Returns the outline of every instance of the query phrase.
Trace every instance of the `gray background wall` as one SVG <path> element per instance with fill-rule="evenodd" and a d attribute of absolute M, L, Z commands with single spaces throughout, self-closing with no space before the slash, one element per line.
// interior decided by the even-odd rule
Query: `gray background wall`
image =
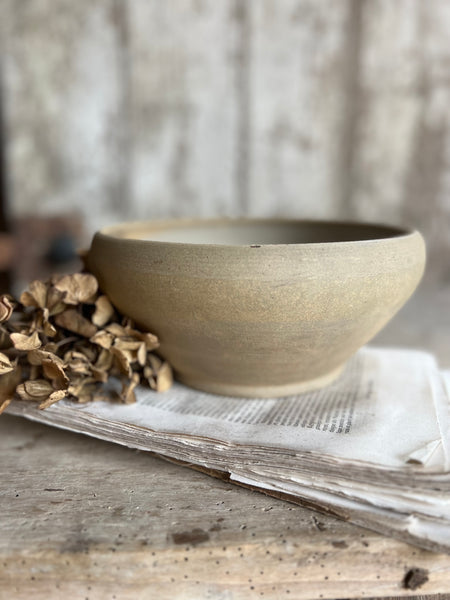
<path fill-rule="evenodd" d="M 429 249 L 428 277 L 441 282 L 450 282 L 450 4 L 447 0 L 163 0 L 1 0 L 1 79 L 7 127 L 12 207 L 15 215 L 79 210 L 85 215 L 88 233 L 112 221 L 176 215 L 285 215 L 373 220 L 414 225 L 426 233 Z"/>

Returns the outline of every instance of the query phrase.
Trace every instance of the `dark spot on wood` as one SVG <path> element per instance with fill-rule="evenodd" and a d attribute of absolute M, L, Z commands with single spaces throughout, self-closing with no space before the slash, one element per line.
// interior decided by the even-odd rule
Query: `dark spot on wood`
<path fill-rule="evenodd" d="M 408 570 L 405 575 L 403 581 L 403 589 L 416 590 L 429 580 L 428 570 L 423 568 L 413 567 Z"/>
<path fill-rule="evenodd" d="M 333 547 L 343 549 L 348 548 L 348 544 L 344 541 L 342 540 L 338 541 L 332 541 L 331 543 Z"/>
<path fill-rule="evenodd" d="M 313 517 L 313 521 L 314 525 L 319 531 L 323 531 L 326 530 L 326 527 L 323 522 L 319 521 L 316 517 Z"/>
<path fill-rule="evenodd" d="M 199 528 L 192 529 L 194 530 L 184 532 L 176 533 L 172 534 L 172 539 L 175 544 L 188 544 L 195 545 L 209 540 L 210 538 L 209 533 Z"/>
<path fill-rule="evenodd" d="M 223 528 L 218 524 L 216 524 L 211 527 L 210 527 L 209 531 L 212 532 L 216 532 L 221 530 Z"/>
<path fill-rule="evenodd" d="M 89 553 L 90 547 L 96 544 L 95 540 L 89 537 L 85 537 L 81 534 L 76 534 L 73 538 L 69 540 L 62 546 L 61 551 L 63 553 L 73 553 L 78 554 L 85 553 Z"/>
<path fill-rule="evenodd" d="M 262 246 L 260 245 L 252 245 L 249 247 L 254 248 L 259 248 Z"/>

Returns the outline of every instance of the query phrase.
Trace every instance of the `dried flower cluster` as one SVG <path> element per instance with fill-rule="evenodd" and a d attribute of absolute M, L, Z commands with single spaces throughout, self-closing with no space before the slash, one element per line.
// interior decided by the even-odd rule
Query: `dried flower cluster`
<path fill-rule="evenodd" d="M 153 390 L 164 391 L 172 385 L 172 373 L 169 365 L 152 352 L 160 345 L 155 335 L 137 330 L 130 319 L 118 315 L 108 298 L 99 292 L 97 279 L 89 273 L 77 273 L 72 275 L 56 276 L 47 282 L 34 281 L 21 296 L 19 302 L 7 295 L 0 296 L 0 414 L 16 398 L 38 402 L 41 410 L 66 397 L 81 403 L 99 399 L 115 399 L 125 403 L 135 402 L 134 388 L 140 383 L 147 383 Z M 111 377 L 117 378 L 121 384 L 121 391 L 105 391 L 104 385 Z"/>

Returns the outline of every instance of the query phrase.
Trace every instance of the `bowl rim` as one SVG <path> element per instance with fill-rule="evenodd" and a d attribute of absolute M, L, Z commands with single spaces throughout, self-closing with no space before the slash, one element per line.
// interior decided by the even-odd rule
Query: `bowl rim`
<path fill-rule="evenodd" d="M 103 227 L 95 233 L 94 240 L 98 238 L 128 244 L 139 244 L 145 246 L 153 245 L 179 247 L 184 246 L 202 248 L 245 248 L 320 247 L 343 246 L 358 244 L 364 244 L 385 243 L 418 236 L 423 239 L 419 231 L 413 227 L 401 226 L 369 221 L 298 218 L 280 217 L 201 217 L 195 218 L 182 217 L 166 219 L 153 219 L 116 223 Z M 216 226 L 233 224 L 305 225 L 352 228 L 361 228 L 380 232 L 384 231 L 390 234 L 377 237 L 348 240 L 339 240 L 312 242 L 286 243 L 264 243 L 252 244 L 195 242 L 155 240 L 127 236 L 127 232 L 152 230 L 157 231 L 168 229 L 173 230 L 198 226 Z"/>

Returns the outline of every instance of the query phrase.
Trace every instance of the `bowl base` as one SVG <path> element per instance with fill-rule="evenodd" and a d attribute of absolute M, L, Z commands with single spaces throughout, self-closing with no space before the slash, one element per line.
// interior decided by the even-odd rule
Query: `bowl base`
<path fill-rule="evenodd" d="M 181 383 L 189 387 L 202 391 L 222 396 L 227 396 L 247 398 L 278 398 L 313 391 L 331 384 L 342 373 L 345 364 L 324 375 L 314 379 L 281 385 L 265 386 L 250 386 L 211 382 L 178 375 L 177 378 Z"/>

